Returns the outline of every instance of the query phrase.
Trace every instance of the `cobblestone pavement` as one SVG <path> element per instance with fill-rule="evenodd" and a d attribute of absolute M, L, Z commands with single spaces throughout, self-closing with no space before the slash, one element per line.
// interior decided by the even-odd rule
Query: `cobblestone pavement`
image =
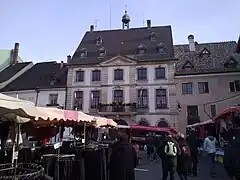
<path fill-rule="evenodd" d="M 161 163 L 159 159 L 156 163 L 147 162 L 149 161 L 143 159 L 146 157 L 142 156 L 142 161 L 141 159 L 140 163 L 135 172 L 136 172 L 136 180 L 161 180 L 162 175 L 161 168 Z M 227 180 L 229 179 L 226 174 L 222 164 L 217 164 L 216 167 L 217 176 L 214 178 L 210 177 L 208 161 L 209 160 L 205 158 L 207 157 L 201 157 L 200 160 L 199 164 L 199 168 L 198 172 L 199 176 L 197 177 L 189 177 L 189 180 L 214 180 L 212 179 L 221 180 Z M 177 174 L 176 175 L 176 180 L 179 180 L 179 178 Z"/>

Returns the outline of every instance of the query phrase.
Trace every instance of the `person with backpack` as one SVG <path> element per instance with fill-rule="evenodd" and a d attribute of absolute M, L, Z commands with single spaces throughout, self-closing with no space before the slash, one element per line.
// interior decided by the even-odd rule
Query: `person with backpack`
<path fill-rule="evenodd" d="M 224 166 L 225 170 L 230 178 L 233 180 L 240 180 L 240 155 L 239 157 L 240 151 L 240 128 L 236 128 L 238 129 L 235 129 L 234 137 L 231 143 L 228 148 L 225 149 L 224 154 Z"/>
<path fill-rule="evenodd" d="M 175 174 L 177 166 L 177 155 L 178 157 L 181 153 L 181 151 L 177 141 L 174 140 L 171 135 L 168 135 L 163 141 L 160 146 L 159 146 L 157 151 L 159 156 L 162 160 L 162 171 L 163 175 L 162 176 L 162 180 L 167 180 L 168 174 L 170 174 L 170 180 L 175 180 Z"/>
<path fill-rule="evenodd" d="M 207 154 L 209 158 L 210 162 L 210 174 L 213 178 L 214 177 L 216 176 L 215 167 L 215 158 L 216 148 L 217 142 L 216 138 L 212 136 L 210 130 L 208 133 L 208 136 L 205 138 L 203 148 L 204 146 L 204 150 Z"/>
<path fill-rule="evenodd" d="M 189 158 L 191 155 L 190 149 L 188 144 L 186 140 L 184 138 L 184 134 L 182 133 L 178 133 L 177 138 L 178 143 L 181 150 L 181 154 L 178 156 L 177 165 L 177 171 L 180 178 L 180 180 L 187 180 L 188 178 L 188 162 Z"/>

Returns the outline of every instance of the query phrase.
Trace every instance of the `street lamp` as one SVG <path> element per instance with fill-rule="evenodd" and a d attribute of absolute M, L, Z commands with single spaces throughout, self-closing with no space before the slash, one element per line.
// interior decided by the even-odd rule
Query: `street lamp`
<path fill-rule="evenodd" d="M 180 103 L 178 101 L 177 108 L 180 113 L 182 109 Z"/>

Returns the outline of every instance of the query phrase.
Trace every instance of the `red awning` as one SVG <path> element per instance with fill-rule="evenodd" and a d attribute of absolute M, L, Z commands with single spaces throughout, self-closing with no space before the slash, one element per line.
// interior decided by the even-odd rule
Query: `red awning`
<path fill-rule="evenodd" d="M 233 113 L 237 112 L 240 113 L 240 106 L 235 106 L 237 107 L 231 107 L 224 110 L 220 113 L 219 114 L 214 120 L 217 121 L 224 118 L 228 116 L 232 113 L 235 112 Z"/>
<path fill-rule="evenodd" d="M 167 127 L 163 127 L 151 126 L 147 126 L 135 125 L 131 125 L 131 129 L 141 130 L 145 131 L 160 132 L 169 132 L 173 134 L 177 134 L 177 131 L 175 129 Z"/>

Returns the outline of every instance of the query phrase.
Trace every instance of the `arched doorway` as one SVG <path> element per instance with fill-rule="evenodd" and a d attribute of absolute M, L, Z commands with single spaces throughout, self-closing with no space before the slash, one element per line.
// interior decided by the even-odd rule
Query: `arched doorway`
<path fill-rule="evenodd" d="M 159 127 L 169 127 L 169 125 L 166 121 L 162 120 L 163 121 L 159 121 L 157 125 Z"/>
<path fill-rule="evenodd" d="M 140 120 L 139 125 L 144 126 L 149 126 L 147 122 L 145 121 L 141 121 Z"/>
<path fill-rule="evenodd" d="M 113 120 L 119 125 L 129 126 L 128 125 L 128 123 L 124 120 L 120 119 L 118 120 Z"/>

